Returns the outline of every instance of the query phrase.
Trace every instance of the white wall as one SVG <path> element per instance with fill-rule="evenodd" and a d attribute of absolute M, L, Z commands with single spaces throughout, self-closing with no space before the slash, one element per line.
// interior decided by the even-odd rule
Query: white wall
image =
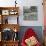
<path fill-rule="evenodd" d="M 17 0 L 18 5 L 16 5 L 20 7 L 19 12 L 20 17 L 19 18 L 19 24 L 22 26 L 43 26 L 43 11 L 42 0 Z M 23 18 L 23 6 L 37 6 L 38 8 L 38 21 L 24 21 Z M 0 0 L 0 6 L 2 7 L 6 6 L 4 7 L 14 6 L 15 6 L 15 5 L 14 1 L 16 0 Z"/>
<path fill-rule="evenodd" d="M 15 5 L 14 1 L 16 0 L 0 0 L 0 6 L 2 7 L 6 6 L 4 7 L 14 6 Z"/>

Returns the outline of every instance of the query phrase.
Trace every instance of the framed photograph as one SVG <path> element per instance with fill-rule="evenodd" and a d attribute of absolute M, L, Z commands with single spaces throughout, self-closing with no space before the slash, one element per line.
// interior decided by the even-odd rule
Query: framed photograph
<path fill-rule="evenodd" d="M 16 15 L 18 12 L 14 10 L 10 10 L 9 13 L 11 15 Z"/>
<path fill-rule="evenodd" d="M 2 10 L 2 15 L 9 15 L 9 10 Z"/>
<path fill-rule="evenodd" d="M 19 12 L 14 12 L 12 11 L 11 10 L 10 15 L 15 15 Z"/>
<path fill-rule="evenodd" d="M 23 9 L 23 17 L 24 15 L 23 19 L 27 21 L 27 20 L 30 21 L 34 21 L 38 20 L 38 12 L 37 14 L 38 10 L 37 12 L 37 6 L 33 6 L 27 7 L 29 6 L 24 6 Z"/>
<path fill-rule="evenodd" d="M 10 15 L 14 15 L 14 12 L 12 11 L 10 11 Z"/>

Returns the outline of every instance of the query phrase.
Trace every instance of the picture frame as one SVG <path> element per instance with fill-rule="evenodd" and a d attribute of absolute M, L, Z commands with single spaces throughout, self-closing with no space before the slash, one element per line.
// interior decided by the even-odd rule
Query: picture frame
<path fill-rule="evenodd" d="M 9 15 L 9 10 L 2 10 L 2 15 Z"/>
<path fill-rule="evenodd" d="M 37 7 L 38 6 L 33 6 L 27 7 L 29 6 L 24 6 L 23 9 L 23 14 L 24 18 L 23 19 L 27 21 L 37 21 L 38 19 Z"/>
<path fill-rule="evenodd" d="M 10 15 L 15 15 L 19 12 L 14 11 L 16 12 L 13 11 L 10 11 Z"/>
<path fill-rule="evenodd" d="M 18 12 L 15 10 L 10 10 L 9 13 L 11 15 L 16 15 Z"/>

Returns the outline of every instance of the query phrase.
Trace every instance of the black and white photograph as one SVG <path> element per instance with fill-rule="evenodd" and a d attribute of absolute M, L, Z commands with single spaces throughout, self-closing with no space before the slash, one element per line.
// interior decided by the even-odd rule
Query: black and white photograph
<path fill-rule="evenodd" d="M 37 7 L 38 6 L 33 6 L 27 7 L 29 6 L 23 6 L 23 14 L 24 18 L 23 19 L 27 21 L 37 21 L 38 19 L 38 11 L 36 10 L 38 10 Z"/>

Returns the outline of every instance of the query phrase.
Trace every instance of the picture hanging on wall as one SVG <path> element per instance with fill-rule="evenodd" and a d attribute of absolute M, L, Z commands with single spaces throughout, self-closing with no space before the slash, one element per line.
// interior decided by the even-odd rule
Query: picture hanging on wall
<path fill-rule="evenodd" d="M 29 6 L 23 6 L 23 17 L 24 15 L 23 19 L 28 21 L 32 20 L 30 21 L 34 21 L 38 20 L 38 13 L 37 6 L 33 6 L 27 7 Z"/>

